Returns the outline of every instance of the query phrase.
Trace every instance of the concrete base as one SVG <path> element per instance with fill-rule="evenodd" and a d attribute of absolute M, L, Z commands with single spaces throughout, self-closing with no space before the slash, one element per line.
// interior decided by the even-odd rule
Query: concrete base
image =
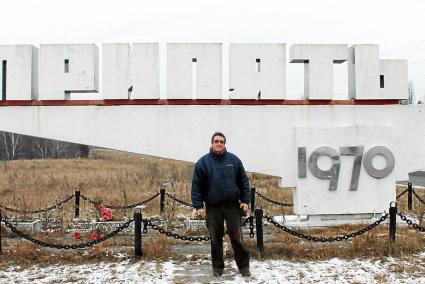
<path fill-rule="evenodd" d="M 416 186 L 425 187 L 425 170 L 419 170 L 421 171 L 410 172 L 409 175 L 409 182 L 411 182 L 413 186 Z"/>
<path fill-rule="evenodd" d="M 121 220 L 123 221 L 114 221 L 102 222 L 94 221 L 87 223 L 88 222 L 80 223 L 74 223 L 71 228 L 70 226 L 66 231 L 67 232 L 76 232 L 74 231 L 83 232 L 90 232 L 95 230 L 100 226 L 102 227 L 101 228 L 107 232 L 111 232 L 112 231 L 126 222 L 127 221 Z M 122 231 L 134 231 L 134 222 L 133 222 L 129 225 L 130 226 Z"/>
<path fill-rule="evenodd" d="M 304 215 L 297 215 L 275 216 L 274 219 L 277 222 L 289 227 L 322 227 L 343 225 L 370 224 L 374 222 L 379 219 L 383 215 L 380 213 L 366 213 L 364 214 L 344 214 Z"/>
<path fill-rule="evenodd" d="M 196 230 L 202 228 L 206 228 L 206 220 L 197 220 L 187 219 L 185 222 L 185 229 L 188 230 Z"/>
<path fill-rule="evenodd" d="M 37 219 L 38 220 L 28 221 L 10 221 L 9 219 L 9 222 L 19 230 L 31 230 L 31 232 L 40 232 L 42 228 L 42 221 Z M 1 225 L 5 226 L 4 222 L 0 222 Z"/>
<path fill-rule="evenodd" d="M 187 219 L 184 221 L 185 229 L 188 230 L 195 230 L 204 228 L 208 228 L 206 226 L 206 220 L 200 219 Z M 249 228 L 249 223 L 247 223 L 244 227 L 243 225 L 243 229 Z M 242 222 L 246 222 L 245 221 L 248 217 L 247 215 L 246 217 L 242 217 Z M 254 222 L 255 224 L 255 221 Z"/>

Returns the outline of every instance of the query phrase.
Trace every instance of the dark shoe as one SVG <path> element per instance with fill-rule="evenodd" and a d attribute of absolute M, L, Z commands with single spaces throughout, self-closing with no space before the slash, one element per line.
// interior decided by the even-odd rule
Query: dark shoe
<path fill-rule="evenodd" d="M 218 277 L 222 275 L 223 273 L 223 269 L 213 269 L 213 275 L 216 277 Z"/>
<path fill-rule="evenodd" d="M 251 275 L 251 274 L 248 268 L 242 268 L 244 269 L 240 269 L 240 272 L 243 277 L 250 277 Z"/>

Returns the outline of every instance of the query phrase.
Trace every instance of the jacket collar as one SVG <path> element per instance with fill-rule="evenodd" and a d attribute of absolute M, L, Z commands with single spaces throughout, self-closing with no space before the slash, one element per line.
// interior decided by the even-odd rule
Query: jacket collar
<path fill-rule="evenodd" d="M 221 152 L 216 152 L 211 149 L 213 148 L 210 148 L 210 152 L 211 156 L 215 159 L 222 159 L 226 156 L 224 155 L 228 152 L 227 151 L 225 147 L 224 150 Z"/>

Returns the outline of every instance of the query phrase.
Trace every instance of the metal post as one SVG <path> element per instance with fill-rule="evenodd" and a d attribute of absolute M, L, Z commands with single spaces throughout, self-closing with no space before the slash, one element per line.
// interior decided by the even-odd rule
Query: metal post
<path fill-rule="evenodd" d="M 389 213 L 390 217 L 389 232 L 390 243 L 394 243 L 396 238 L 396 225 L 397 207 L 397 203 L 395 202 L 391 202 L 390 204 Z"/>
<path fill-rule="evenodd" d="M 160 192 L 160 214 L 163 214 L 164 213 L 165 201 L 165 188 L 163 187 L 161 187 Z"/>
<path fill-rule="evenodd" d="M 255 186 L 252 186 L 251 189 L 251 210 L 254 210 L 255 208 L 255 196 L 256 190 Z"/>
<path fill-rule="evenodd" d="M 412 210 L 412 193 L 413 189 L 411 181 L 410 183 L 409 181 L 407 189 L 408 193 L 408 210 Z"/>
<path fill-rule="evenodd" d="M 7 88 L 6 86 L 7 82 L 7 60 L 3 60 L 2 63 L 2 100 L 6 100 L 7 98 L 6 94 Z"/>
<path fill-rule="evenodd" d="M 80 201 L 80 193 L 79 189 L 75 191 L 75 218 L 79 218 Z"/>
<path fill-rule="evenodd" d="M 262 208 L 255 209 L 256 228 L 257 248 L 259 252 L 261 257 L 264 257 L 264 252 L 263 233 L 263 212 Z"/>
<path fill-rule="evenodd" d="M 2 229 L 1 231 L 2 216 L 1 209 L 0 212 L 0 254 L 2 254 L 2 242 L 1 233 Z"/>
<path fill-rule="evenodd" d="M 134 230 L 135 242 L 135 257 L 136 259 L 140 259 L 142 256 L 142 215 L 140 206 L 135 208 L 134 218 L 135 222 Z"/>

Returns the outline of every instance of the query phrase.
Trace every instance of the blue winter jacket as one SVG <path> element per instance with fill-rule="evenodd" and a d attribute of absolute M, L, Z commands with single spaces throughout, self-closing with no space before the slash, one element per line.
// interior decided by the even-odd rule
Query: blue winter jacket
<path fill-rule="evenodd" d="M 217 154 L 211 151 L 199 159 L 196 164 L 194 169 L 192 181 L 192 188 L 191 195 L 193 207 L 197 209 L 204 207 L 203 201 L 208 205 L 218 205 L 228 203 L 242 202 L 250 204 L 250 191 L 249 182 L 242 163 L 236 155 L 226 151 L 222 154 Z"/>

